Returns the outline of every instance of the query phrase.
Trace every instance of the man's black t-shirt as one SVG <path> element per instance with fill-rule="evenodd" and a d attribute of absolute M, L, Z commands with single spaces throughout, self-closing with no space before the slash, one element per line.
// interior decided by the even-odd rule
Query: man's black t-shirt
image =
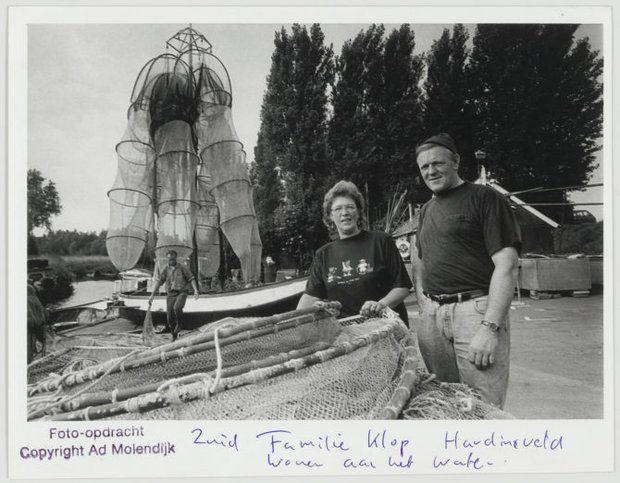
<path fill-rule="evenodd" d="M 364 302 L 368 300 L 378 301 L 396 287 L 411 288 L 412 284 L 400 255 L 392 238 L 387 233 L 362 231 L 353 237 L 332 241 L 317 250 L 310 271 L 310 275 L 305 292 L 309 295 L 322 299 L 338 301 L 342 304 L 341 316 L 346 316 L 358 314 Z M 403 302 L 394 308 L 404 322 L 408 324 L 407 313 Z"/>
<path fill-rule="evenodd" d="M 457 187 L 436 195 L 424 205 L 420 213 L 418 233 L 416 240 L 418 254 L 422 261 L 424 269 L 423 287 L 426 292 L 434 295 L 454 293 L 479 289 L 488 290 L 494 266 L 491 256 L 504 247 L 514 247 L 520 250 L 521 242 L 520 229 L 513 212 L 506 200 L 498 193 L 489 187 L 465 182 Z"/>

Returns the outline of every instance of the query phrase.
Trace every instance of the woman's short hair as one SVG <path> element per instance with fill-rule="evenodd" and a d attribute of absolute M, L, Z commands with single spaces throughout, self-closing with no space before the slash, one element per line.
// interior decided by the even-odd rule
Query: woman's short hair
<path fill-rule="evenodd" d="M 336 228 L 330 216 L 333 200 L 338 197 L 348 197 L 354 201 L 358 211 L 358 227 L 363 228 L 367 225 L 364 199 L 360 191 L 354 183 L 346 180 L 341 180 L 334 185 L 325 195 L 323 203 L 323 222 L 332 233 L 335 233 Z"/>

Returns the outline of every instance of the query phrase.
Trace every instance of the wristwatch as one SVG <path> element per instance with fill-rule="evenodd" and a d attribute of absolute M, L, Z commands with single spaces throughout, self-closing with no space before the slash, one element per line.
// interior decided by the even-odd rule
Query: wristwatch
<path fill-rule="evenodd" d="M 496 323 L 488 321 L 483 319 L 481 322 L 481 325 L 488 327 L 491 331 L 496 332 L 498 332 L 500 327 Z"/>

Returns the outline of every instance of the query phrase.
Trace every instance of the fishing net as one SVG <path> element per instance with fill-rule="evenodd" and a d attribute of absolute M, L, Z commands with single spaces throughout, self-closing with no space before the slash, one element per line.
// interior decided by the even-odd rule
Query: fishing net
<path fill-rule="evenodd" d="M 213 276 L 219 267 L 219 236 L 212 222 L 217 219 L 216 207 L 225 226 L 222 231 L 240 260 L 244 279 L 247 283 L 259 281 L 262 245 L 257 225 L 245 155 L 232 121 L 232 97 L 230 79 L 224 65 L 211 52 L 211 45 L 204 36 L 190 28 L 179 32 L 166 43 L 172 50 L 151 60 L 140 71 L 132 91 L 126 133 L 117 147 L 119 165 L 117 178 L 110 192 L 111 211 L 107 245 L 111 260 L 120 271 L 133 268 L 146 244 L 148 230 L 157 229 L 156 257 L 159 265 L 163 265 L 167 251 L 173 248 L 181 259 L 189 259 L 196 241 L 200 275 L 205 278 Z M 209 186 L 196 198 L 196 183 Z M 152 223 L 153 212 L 142 208 L 155 204 L 156 226 Z M 200 168 L 197 167 L 200 152 Z M 233 218 L 238 221 L 226 223 Z"/>
<path fill-rule="evenodd" d="M 214 276 L 218 271 L 220 263 L 219 217 L 219 211 L 216 203 L 213 197 L 210 193 L 211 186 L 210 177 L 200 177 L 198 180 L 198 197 L 199 207 L 196 219 L 196 226 L 195 230 L 198 261 L 198 271 L 201 279 Z"/>
<path fill-rule="evenodd" d="M 110 206 L 110 223 L 106 240 L 106 248 L 111 261 L 119 271 L 129 270 L 135 266 L 139 259 L 146 244 L 152 225 L 152 209 L 150 205 L 138 207 L 129 207 L 111 201 Z"/>
<path fill-rule="evenodd" d="M 415 339 L 402 322 L 391 313 L 383 317 L 350 321 L 335 319 L 335 304 L 256 319 L 225 319 L 201 331 L 151 349 L 139 347 L 118 358 L 96 365 L 72 367 L 62 375 L 58 368 L 67 363 L 68 355 L 64 353 L 47 364 L 56 368 L 53 375 L 44 379 L 29 373 L 29 420 L 138 419 L 389 419 L 398 417 L 432 419 L 478 419 L 501 413 L 481 401 L 471 390 L 461 385 L 439 385 L 419 369 Z"/>
<path fill-rule="evenodd" d="M 154 140 L 157 153 L 157 171 L 158 199 L 157 211 L 158 215 L 158 230 L 157 245 L 155 251 L 160 270 L 166 265 L 166 253 L 172 249 L 176 251 L 180 259 L 187 259 L 193 251 L 194 228 L 196 219 L 195 215 L 198 208 L 196 185 L 196 173 L 198 162 L 198 158 L 194 153 L 193 143 L 191 139 L 191 126 L 185 122 L 176 120 L 168 122 L 160 127 L 155 134 Z"/>
<path fill-rule="evenodd" d="M 214 56 L 207 53 L 200 60 L 197 64 L 199 67 L 195 73 L 197 79 L 201 102 L 205 104 L 221 105 L 232 106 L 232 91 L 229 76 L 223 64 Z"/>
<path fill-rule="evenodd" d="M 110 201 L 110 222 L 106 242 L 108 253 L 112 262 L 120 272 L 132 268 L 137 263 L 146 243 L 149 231 L 151 230 L 153 213 L 151 204 L 153 191 L 153 165 L 155 154 L 152 147 L 143 142 L 144 132 L 143 119 L 130 108 L 130 117 L 128 126 L 122 141 L 116 147 L 118 158 L 117 175 L 113 186 L 108 193 Z"/>
<path fill-rule="evenodd" d="M 32 384 L 47 378 L 52 374 L 67 374 L 89 367 L 94 366 L 111 359 L 125 356 L 130 352 L 136 350 L 139 340 L 135 334 L 130 340 L 114 340 L 114 337 L 106 336 L 106 340 L 89 337 L 71 338 L 72 346 L 57 350 L 42 358 L 36 360 L 28 366 L 28 384 Z M 62 342 L 56 342 L 52 349 L 62 346 Z M 123 336 L 124 339 L 129 337 Z"/>
<path fill-rule="evenodd" d="M 253 203 L 252 192 L 243 145 L 239 142 L 232 120 L 232 113 L 230 107 L 223 105 L 213 105 L 202 103 L 199 108 L 200 114 L 197 123 L 198 143 L 201 161 L 199 177 L 209 177 L 212 186 L 211 191 L 219 210 L 221 229 L 240 261 L 243 277 L 247 283 L 259 281 L 262 247 Z"/>
<path fill-rule="evenodd" d="M 436 380 L 434 376 L 421 369 L 418 369 L 417 383 L 413 391 L 414 396 L 407 403 L 402 410 L 401 419 L 439 420 L 470 420 L 493 419 L 514 419 L 512 415 L 485 402 L 477 392 L 466 384 L 441 382 Z"/>

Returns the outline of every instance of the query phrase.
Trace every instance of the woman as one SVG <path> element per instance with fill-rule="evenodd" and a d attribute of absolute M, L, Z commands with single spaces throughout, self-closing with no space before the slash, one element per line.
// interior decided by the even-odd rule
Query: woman
<path fill-rule="evenodd" d="M 352 182 L 340 181 L 329 190 L 325 196 L 323 204 L 323 221 L 330 230 L 337 232 L 338 238 L 320 248 L 315 254 L 305 292 L 300 299 L 297 308 L 305 308 L 323 300 L 339 301 L 342 305 L 341 315 L 346 317 L 359 313 L 365 316 L 377 315 L 387 307 L 393 308 L 408 326 L 407 312 L 402 301 L 408 296 L 412 284 L 397 248 L 391 237 L 383 232 L 367 231 L 362 228 L 365 223 L 364 214 L 364 201 L 360 192 Z"/>

